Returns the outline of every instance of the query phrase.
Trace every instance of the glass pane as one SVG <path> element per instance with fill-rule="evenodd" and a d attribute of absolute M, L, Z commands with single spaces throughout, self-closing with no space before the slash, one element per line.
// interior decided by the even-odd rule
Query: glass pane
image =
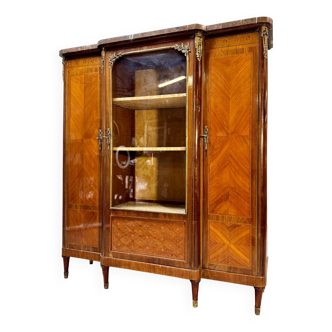
<path fill-rule="evenodd" d="M 186 104 L 186 57 L 179 51 L 171 49 L 161 51 L 140 53 L 123 56 L 114 63 L 112 71 L 112 109 L 111 113 L 112 129 L 111 168 L 111 208 L 172 213 L 185 213 L 186 195 L 186 155 L 187 151 L 186 138 L 187 117 Z"/>

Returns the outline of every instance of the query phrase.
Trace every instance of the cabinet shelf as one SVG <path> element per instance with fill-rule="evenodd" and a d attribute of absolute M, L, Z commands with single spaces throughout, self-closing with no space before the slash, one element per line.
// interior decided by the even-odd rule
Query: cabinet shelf
<path fill-rule="evenodd" d="M 174 152 L 179 151 L 186 151 L 186 147 L 113 147 L 113 151 L 170 151 Z"/>
<path fill-rule="evenodd" d="M 186 93 L 182 93 L 178 94 L 158 95 L 147 96 L 117 98 L 113 98 L 113 103 L 124 108 L 136 110 L 158 109 L 163 108 L 175 108 L 186 107 Z"/>
<path fill-rule="evenodd" d="M 171 204 L 151 202 L 130 201 L 128 202 L 111 207 L 111 209 L 120 210 L 128 210 L 146 212 L 166 213 L 181 214 L 186 214 L 185 209 L 185 205 L 176 204 Z"/>

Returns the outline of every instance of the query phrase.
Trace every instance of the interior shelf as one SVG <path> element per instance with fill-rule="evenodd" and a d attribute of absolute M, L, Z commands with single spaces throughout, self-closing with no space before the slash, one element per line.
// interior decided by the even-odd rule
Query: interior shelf
<path fill-rule="evenodd" d="M 186 93 L 182 93 L 178 94 L 158 95 L 147 96 L 117 98 L 113 98 L 113 103 L 124 108 L 136 110 L 158 109 L 163 108 L 175 108 L 186 107 Z"/>
<path fill-rule="evenodd" d="M 144 202 L 134 201 L 130 201 L 125 203 L 117 205 L 110 209 L 123 210 L 141 211 L 148 212 L 167 213 L 180 214 L 185 214 L 185 205 L 166 204 L 153 202 Z"/>
<path fill-rule="evenodd" d="M 113 147 L 113 151 L 186 151 L 186 147 Z"/>

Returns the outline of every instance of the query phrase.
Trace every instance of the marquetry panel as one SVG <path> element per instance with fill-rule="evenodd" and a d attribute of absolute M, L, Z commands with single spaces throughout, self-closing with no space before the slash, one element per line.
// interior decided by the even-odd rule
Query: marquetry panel
<path fill-rule="evenodd" d="M 185 255 L 184 246 L 184 222 L 178 222 L 146 221 L 136 221 L 126 220 L 118 218 L 114 218 L 112 222 L 112 246 L 109 250 L 113 251 L 144 255 L 183 260 Z"/>
<path fill-rule="evenodd" d="M 259 37 L 257 33 L 250 33 L 248 34 L 237 35 L 231 36 L 222 37 L 220 38 L 206 39 L 205 45 L 205 49 L 220 48 L 246 44 L 257 43 Z"/>
<path fill-rule="evenodd" d="M 230 223 L 214 222 L 209 221 L 209 237 L 208 258 L 210 264 L 221 264 L 229 266 L 245 268 L 251 268 L 251 225 L 243 225 Z"/>
<path fill-rule="evenodd" d="M 68 175 L 69 179 L 68 196 L 70 204 L 80 204 L 97 206 L 99 197 L 99 152 L 98 143 L 96 139 L 100 125 L 99 90 L 99 72 L 90 72 L 85 74 L 75 75 L 70 75 L 70 89 L 69 130 L 69 173 Z"/>
<path fill-rule="evenodd" d="M 100 100 L 100 57 L 87 57 L 79 59 L 67 60 L 65 64 L 65 88 L 66 100 L 65 117 L 66 142 L 65 160 L 66 164 L 65 173 L 65 226 L 64 247 L 79 250 L 98 252 L 99 248 L 100 229 L 101 225 L 99 219 L 100 163 L 100 156 L 98 143 L 96 139 L 101 123 Z"/>
<path fill-rule="evenodd" d="M 99 57 L 85 57 L 87 58 L 74 59 L 70 60 L 66 60 L 66 62 L 65 63 L 67 68 L 77 67 L 86 66 L 96 65 L 100 65 L 101 61 L 101 58 Z"/>
<path fill-rule="evenodd" d="M 257 267 L 257 177 L 258 97 L 258 33 L 229 36 L 205 40 L 205 71 L 206 81 L 204 102 L 206 111 L 205 122 L 209 130 L 208 152 L 204 161 L 204 192 L 207 204 L 204 205 L 203 238 L 203 266 L 207 269 L 254 275 Z"/>
<path fill-rule="evenodd" d="M 212 59 L 210 65 L 210 93 L 213 97 L 210 106 L 210 141 L 211 139 L 209 158 L 209 213 L 233 215 L 250 217 L 251 213 L 250 204 L 251 176 L 250 161 L 251 156 L 250 147 L 250 125 L 252 90 L 251 78 L 252 74 L 252 54 L 243 54 L 219 59 Z"/>

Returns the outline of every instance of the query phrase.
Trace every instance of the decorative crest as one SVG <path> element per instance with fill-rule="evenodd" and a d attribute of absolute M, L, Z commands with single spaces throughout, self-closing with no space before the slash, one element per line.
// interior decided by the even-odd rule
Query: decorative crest
<path fill-rule="evenodd" d="M 109 63 L 110 69 L 112 68 L 115 61 L 119 58 L 123 56 L 124 54 L 125 53 L 121 52 L 117 54 L 116 53 L 112 54 L 110 54 L 109 59 Z"/>
<path fill-rule="evenodd" d="M 187 57 L 190 52 L 190 48 L 189 41 L 185 46 L 182 42 L 181 45 L 176 44 L 172 47 L 175 49 L 183 53 Z"/>

